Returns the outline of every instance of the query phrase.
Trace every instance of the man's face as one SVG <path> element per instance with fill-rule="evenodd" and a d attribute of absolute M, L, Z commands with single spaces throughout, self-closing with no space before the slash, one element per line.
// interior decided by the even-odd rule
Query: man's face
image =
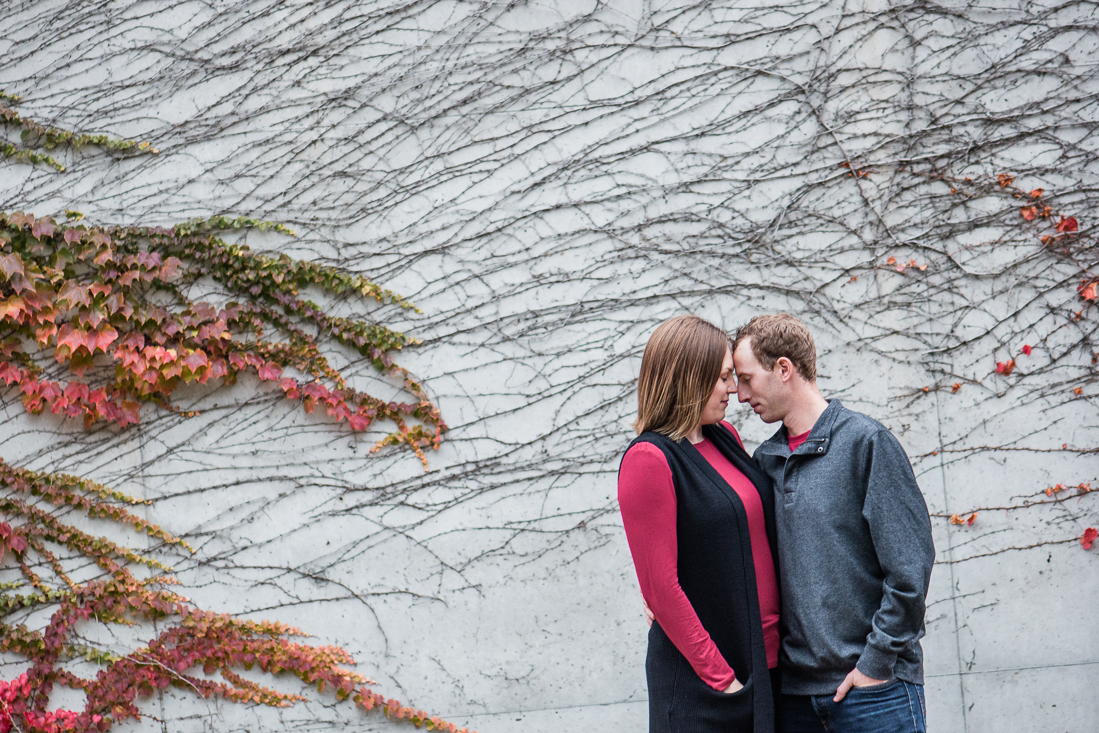
<path fill-rule="evenodd" d="M 739 402 L 749 404 L 757 415 L 766 423 L 773 423 L 784 419 L 787 411 L 786 402 L 788 386 L 781 378 L 778 364 L 771 370 L 766 370 L 753 353 L 751 347 L 751 336 L 739 342 L 733 356 L 738 385 L 737 392 Z"/>

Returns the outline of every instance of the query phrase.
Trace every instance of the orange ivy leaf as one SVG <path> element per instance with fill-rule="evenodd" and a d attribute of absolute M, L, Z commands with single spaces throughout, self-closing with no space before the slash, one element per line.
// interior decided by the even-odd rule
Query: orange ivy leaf
<path fill-rule="evenodd" d="M 952 393 L 956 393 L 960 390 L 962 386 L 961 383 L 955 383 L 953 384 L 952 389 Z"/>
<path fill-rule="evenodd" d="M 1099 288 L 1099 281 L 1094 281 L 1085 285 L 1081 285 L 1078 290 L 1082 298 L 1089 301 L 1095 301 L 1099 295 L 1097 291 Z"/>
<path fill-rule="evenodd" d="M 0 256 L 0 270 L 6 279 L 10 279 L 15 274 L 24 275 L 24 263 L 18 254 L 14 253 Z"/>
<path fill-rule="evenodd" d="M 1029 206 L 1021 208 L 1021 214 L 1025 220 L 1030 221 L 1034 220 L 1038 214 L 1038 210 L 1036 206 Z"/>
<path fill-rule="evenodd" d="M 91 302 L 91 296 L 87 287 L 81 285 L 75 280 L 67 280 L 62 287 L 57 297 L 58 304 L 64 303 L 69 309 L 78 305 L 90 306 Z"/>
<path fill-rule="evenodd" d="M 1014 180 L 1013 176 L 1006 174 L 998 174 L 997 178 L 1000 186 L 1005 189 L 1012 184 Z"/>
<path fill-rule="evenodd" d="M 1030 192 L 1030 196 L 1035 199 L 1040 198 L 1044 192 L 1044 189 L 1040 188 L 1036 188 Z"/>
<path fill-rule="evenodd" d="M 0 302 L 0 321 L 7 319 L 23 324 L 25 309 L 25 304 L 22 297 L 16 295 L 4 301 Z"/>

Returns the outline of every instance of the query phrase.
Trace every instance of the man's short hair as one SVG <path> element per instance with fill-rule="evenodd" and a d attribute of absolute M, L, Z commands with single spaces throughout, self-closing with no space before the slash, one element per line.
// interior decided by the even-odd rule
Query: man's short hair
<path fill-rule="evenodd" d="M 737 330 L 733 347 L 734 351 L 743 339 L 751 337 L 750 347 L 755 357 L 766 370 L 771 371 L 780 357 L 787 357 L 806 381 L 813 383 L 816 379 L 816 352 L 814 340 L 805 324 L 797 318 L 787 313 L 779 313 L 756 316 Z"/>

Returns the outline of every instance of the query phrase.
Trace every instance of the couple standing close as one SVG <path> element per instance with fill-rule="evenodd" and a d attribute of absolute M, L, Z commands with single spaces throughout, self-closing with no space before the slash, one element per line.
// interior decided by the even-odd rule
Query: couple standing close
<path fill-rule="evenodd" d="M 816 385 L 816 354 L 812 336 L 801 321 L 787 314 L 758 316 L 737 331 L 731 347 L 725 331 L 695 316 L 680 316 L 662 323 L 647 342 L 639 377 L 637 433 L 620 466 L 618 494 L 625 530 L 651 622 L 646 663 L 651 733 L 924 733 L 926 729 L 921 645 L 926 595 L 934 556 L 928 512 L 906 454 L 894 436 L 878 422 L 823 398 Z M 783 425 L 750 456 L 724 415 L 733 393 L 766 422 Z"/>

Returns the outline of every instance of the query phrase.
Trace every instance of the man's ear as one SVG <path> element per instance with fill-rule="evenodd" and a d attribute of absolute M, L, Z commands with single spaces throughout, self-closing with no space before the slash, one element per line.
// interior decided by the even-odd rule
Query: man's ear
<path fill-rule="evenodd" d="M 789 382 L 795 372 L 795 368 L 790 359 L 786 357 L 779 357 L 775 363 L 775 367 L 778 371 L 779 378 L 784 382 Z"/>

